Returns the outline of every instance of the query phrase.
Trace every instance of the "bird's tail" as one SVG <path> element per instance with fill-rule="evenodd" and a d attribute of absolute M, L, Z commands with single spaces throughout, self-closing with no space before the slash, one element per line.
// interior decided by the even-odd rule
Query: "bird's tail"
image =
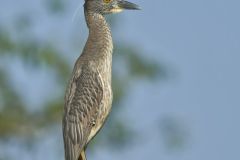
<path fill-rule="evenodd" d="M 86 158 L 85 151 L 83 150 L 80 155 L 78 159 L 79 160 L 86 160 Z"/>

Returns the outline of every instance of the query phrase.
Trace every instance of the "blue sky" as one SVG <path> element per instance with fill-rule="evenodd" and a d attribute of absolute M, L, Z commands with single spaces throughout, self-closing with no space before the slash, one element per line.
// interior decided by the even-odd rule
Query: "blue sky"
<path fill-rule="evenodd" d="M 132 87 L 132 92 L 122 106 L 130 118 L 130 122 L 142 136 L 142 139 L 139 141 L 128 150 L 124 149 L 121 153 L 115 152 L 110 152 L 107 148 L 102 148 L 89 158 L 91 159 L 106 160 L 110 159 L 119 160 L 123 157 L 127 159 L 150 159 L 179 160 L 214 160 L 239 159 L 240 129 L 239 123 L 240 119 L 240 74 L 239 70 L 240 66 L 240 22 L 239 20 L 240 10 L 239 11 L 240 1 L 235 0 L 203 0 L 199 1 L 189 0 L 168 0 L 152 1 L 133 0 L 142 7 L 142 11 L 127 11 L 115 16 L 119 17 L 116 28 L 113 33 L 114 39 L 126 43 L 130 43 L 140 50 L 140 54 L 151 60 L 156 60 L 160 63 L 167 64 L 176 75 L 168 81 L 164 82 L 150 82 L 140 81 Z M 73 10 L 66 17 L 65 21 L 46 19 L 39 8 L 40 2 L 36 1 L 24 0 L 18 5 L 19 1 L 13 0 L 9 0 L 0 6 L 0 21 L 11 24 L 11 15 L 22 12 L 24 8 L 30 8 L 35 11 L 36 17 L 40 19 L 36 24 L 34 32 L 41 37 L 50 33 L 53 35 L 50 40 L 57 40 L 57 42 L 62 43 L 69 40 L 69 35 L 76 34 L 76 38 L 86 39 L 86 28 L 81 9 L 76 20 L 72 23 L 71 19 L 77 6 L 80 1 L 75 0 L 71 1 L 70 10 Z M 170 115 L 180 120 L 189 131 L 188 141 L 184 149 L 173 153 L 165 150 L 156 122 L 166 115 Z M 60 134 L 55 140 L 47 141 L 36 151 L 40 156 L 36 159 L 41 159 L 41 154 L 46 152 L 45 148 L 52 145 L 61 139 Z M 79 54 L 74 52 L 74 56 L 68 60 L 72 62 Z M 64 28 L 66 33 L 59 35 L 57 34 Z M 148 117 L 141 123 L 138 121 L 143 117 Z M 19 76 L 25 84 L 24 75 Z M 44 79 L 45 74 L 43 73 L 39 79 Z M 72 49 L 65 48 L 64 50 L 68 51 Z M 56 27 L 61 24 L 62 28 Z M 131 114 L 137 111 L 137 114 Z M 22 155 L 25 158 L 29 157 Z"/>

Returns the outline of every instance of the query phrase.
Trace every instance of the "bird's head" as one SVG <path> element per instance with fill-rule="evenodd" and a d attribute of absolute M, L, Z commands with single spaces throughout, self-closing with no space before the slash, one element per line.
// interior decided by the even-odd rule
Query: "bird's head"
<path fill-rule="evenodd" d="M 85 2 L 84 6 L 87 11 L 91 11 L 97 13 L 103 14 L 117 13 L 123 11 L 124 9 L 133 10 L 139 10 L 140 8 L 136 4 L 122 0 L 85 0 Z"/>

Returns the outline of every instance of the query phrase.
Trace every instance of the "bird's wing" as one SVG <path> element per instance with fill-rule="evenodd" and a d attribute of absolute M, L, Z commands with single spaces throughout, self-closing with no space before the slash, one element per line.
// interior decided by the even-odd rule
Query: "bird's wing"
<path fill-rule="evenodd" d="M 65 151 L 65 156 L 66 160 L 77 160 L 80 154 L 87 142 L 88 137 L 98 115 L 98 111 L 103 97 L 103 85 L 101 77 L 98 71 L 95 71 L 89 67 L 83 66 L 80 74 L 74 74 L 74 75 L 70 83 L 70 89 L 67 94 L 66 97 L 65 110 L 65 114 L 63 120 L 63 131 Z"/>

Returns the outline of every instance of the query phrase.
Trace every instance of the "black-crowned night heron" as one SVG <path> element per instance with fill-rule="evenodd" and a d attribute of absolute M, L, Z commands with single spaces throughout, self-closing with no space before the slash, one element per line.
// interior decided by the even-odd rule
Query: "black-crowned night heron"
<path fill-rule="evenodd" d="M 111 76 L 113 43 L 112 42 L 111 31 L 104 17 L 105 14 L 116 13 L 126 9 L 139 9 L 137 5 L 123 0 L 85 0 L 84 9 L 86 22 L 89 29 L 89 35 L 81 56 L 77 59 L 65 96 L 65 103 L 63 121 L 63 133 L 65 153 L 65 160 L 86 160 L 85 151 L 87 145 L 100 129 L 104 123 L 111 109 L 112 101 Z"/>

